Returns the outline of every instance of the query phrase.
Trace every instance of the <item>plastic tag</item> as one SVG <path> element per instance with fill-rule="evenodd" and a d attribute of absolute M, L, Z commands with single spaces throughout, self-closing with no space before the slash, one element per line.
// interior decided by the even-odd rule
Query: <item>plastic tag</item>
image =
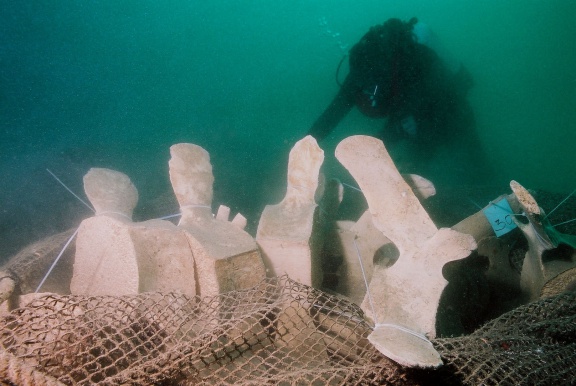
<path fill-rule="evenodd" d="M 512 218 L 513 212 L 508 202 L 505 198 L 504 198 L 492 203 L 482 210 L 493 229 L 497 237 L 501 236 L 509 232 L 517 227 Z"/>

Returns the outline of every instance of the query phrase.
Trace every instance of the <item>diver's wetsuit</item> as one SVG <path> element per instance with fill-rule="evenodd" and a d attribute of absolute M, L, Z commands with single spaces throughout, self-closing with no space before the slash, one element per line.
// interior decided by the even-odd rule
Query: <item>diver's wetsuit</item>
<path fill-rule="evenodd" d="M 466 94 L 472 84 L 471 78 L 460 64 L 450 66 L 434 50 L 419 42 L 415 31 L 420 24 L 414 19 L 406 24 L 397 19 L 391 19 L 382 25 L 373 27 L 350 51 L 350 71 L 333 101 L 313 125 L 309 133 L 320 141 L 330 133 L 355 105 L 367 116 L 381 118 L 387 117 L 388 121 L 382 135 L 383 142 L 390 143 L 401 138 L 408 138 L 421 146 L 423 152 L 430 151 L 432 143 L 446 140 L 458 132 L 474 130 L 474 120 L 472 111 L 466 99 Z"/>

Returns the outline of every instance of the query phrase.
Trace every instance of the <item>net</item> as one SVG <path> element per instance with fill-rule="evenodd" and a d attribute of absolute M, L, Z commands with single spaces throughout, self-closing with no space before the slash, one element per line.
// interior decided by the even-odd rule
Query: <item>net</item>
<path fill-rule="evenodd" d="M 569 292 L 520 307 L 490 322 L 469 336 L 433 340 L 434 346 L 442 355 L 445 365 L 438 371 L 403 368 L 380 354 L 366 339 L 371 330 L 358 306 L 344 299 L 282 277 L 267 279 L 252 289 L 232 292 L 209 298 L 191 297 L 175 293 L 146 293 L 130 296 L 93 296 L 45 295 L 0 318 L 0 380 L 3 384 L 82 385 L 156 384 L 161 385 L 368 385 L 487 384 L 565 384 L 576 378 L 576 333 L 575 292 Z"/>

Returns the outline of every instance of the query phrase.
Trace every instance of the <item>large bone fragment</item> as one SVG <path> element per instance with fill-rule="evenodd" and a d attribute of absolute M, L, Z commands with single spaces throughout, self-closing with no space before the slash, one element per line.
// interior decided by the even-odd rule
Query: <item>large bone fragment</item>
<path fill-rule="evenodd" d="M 343 258 L 338 271 L 338 283 L 337 292 L 346 296 L 356 304 L 360 304 L 366 294 L 366 282 L 370 282 L 375 264 L 385 266 L 392 265 L 398 257 L 398 252 L 393 243 L 374 226 L 371 213 L 367 210 L 356 223 L 348 221 L 338 221 L 333 250 L 337 250 Z M 412 174 L 406 174 L 401 176 L 410 187 L 419 200 L 423 200 L 435 195 L 436 191 L 432 182 L 418 175 Z M 360 258 L 363 263 L 362 267 L 359 263 Z"/>
<path fill-rule="evenodd" d="M 345 221 L 337 221 L 336 231 L 332 235 L 330 254 L 341 256 L 342 260 L 338 270 L 338 284 L 336 288 L 337 292 L 346 296 L 356 304 L 360 304 L 366 294 L 366 282 L 370 282 L 375 264 L 386 266 L 393 264 L 399 255 L 395 245 L 373 225 L 371 212 L 366 211 L 357 222 Z M 420 176 L 413 174 L 404 174 L 403 178 L 418 198 L 422 200 L 434 195 L 436 191 L 432 182 Z M 359 264 L 360 258 L 364 264 Z"/>
<path fill-rule="evenodd" d="M 92 168 L 84 178 L 85 191 L 96 210 L 96 216 L 83 221 L 78 232 L 73 273 L 70 287 L 73 294 L 99 295 L 119 295 L 153 291 L 178 291 L 191 296 L 196 295 L 196 287 L 194 277 L 194 262 L 187 239 L 180 229 L 168 221 L 152 220 L 140 223 L 133 223 L 130 219 L 138 197 L 136 189 L 125 174 L 111 170 Z"/>
<path fill-rule="evenodd" d="M 411 188 L 415 195 L 420 199 L 426 199 L 436 194 L 436 189 L 432 182 L 425 178 L 421 176 L 414 174 L 406 174 L 402 176 Z"/>
<path fill-rule="evenodd" d="M 71 293 L 75 295 L 125 295 L 138 293 L 138 281 L 139 276 L 136 252 L 130 234 L 129 227 L 125 220 L 116 219 L 106 216 L 97 216 L 84 220 L 80 225 L 77 238 L 73 274 L 70 286 Z"/>
<path fill-rule="evenodd" d="M 70 289 L 72 294 L 101 295 L 115 295 L 134 294 L 138 293 L 138 279 L 139 275 L 136 252 L 130 235 L 129 228 L 132 222 L 132 212 L 138 200 L 137 190 L 126 175 L 109 169 L 93 168 L 84 177 L 84 189 L 96 211 L 96 215 L 83 221 L 79 228 L 76 243 L 76 252 Z"/>
<path fill-rule="evenodd" d="M 520 282 L 521 288 L 528 296 L 530 300 L 534 300 L 540 297 L 541 290 L 550 275 L 542 260 L 542 255 L 544 251 L 552 249 L 553 245 L 546 235 L 542 224 L 540 220 L 541 216 L 541 210 L 536 201 L 524 187 L 515 181 L 511 181 L 510 186 L 517 198 L 522 209 L 528 220 L 528 224 L 524 224 L 515 218 L 513 219 L 524 234 L 528 242 L 529 249 L 525 256 L 522 268 Z"/>
<path fill-rule="evenodd" d="M 134 223 L 129 229 L 130 234 L 136 253 L 139 273 L 138 292 L 179 292 L 193 297 L 197 293 L 196 286 L 194 259 L 186 235 L 176 226 L 169 221 L 157 220 L 149 220 L 144 222 Z"/>
<path fill-rule="evenodd" d="M 258 227 L 256 239 L 262 251 L 270 276 L 278 276 L 286 273 L 293 280 L 319 288 L 322 282 L 321 264 L 316 254 L 317 242 L 313 238 L 313 230 L 316 216 L 317 206 L 314 197 L 318 186 L 319 170 L 324 158 L 324 154 L 313 137 L 307 136 L 295 144 L 289 154 L 287 191 L 284 198 L 278 205 L 267 205 L 262 214 Z"/>
<path fill-rule="evenodd" d="M 216 215 L 216 219 L 224 221 L 229 221 L 230 213 L 230 208 L 224 205 L 220 205 Z M 241 229 L 245 229 L 247 224 L 247 220 L 241 213 L 237 213 L 236 215 L 230 222 L 234 225 Z"/>
<path fill-rule="evenodd" d="M 452 229 L 462 233 L 471 234 L 477 242 L 485 238 L 494 236 L 495 232 L 483 211 L 486 207 L 481 210 L 466 218 L 453 226 Z M 488 206 L 494 202 L 498 202 L 502 199 L 506 199 L 513 212 L 517 212 L 520 207 L 515 195 L 511 194 L 509 195 L 502 195 L 493 200 Z"/>
<path fill-rule="evenodd" d="M 107 214 L 113 217 L 118 216 L 122 218 L 131 220 L 133 211 L 138 201 L 138 192 L 127 175 L 113 170 L 101 168 L 92 168 L 83 178 L 85 192 L 95 210 L 96 216 Z"/>
<path fill-rule="evenodd" d="M 424 336 L 432 339 L 436 334 L 435 325 L 440 296 L 447 283 L 442 274 L 442 266 L 448 262 L 466 257 L 476 246 L 473 237 L 450 229 L 438 230 L 408 185 L 398 171 L 381 141 L 367 136 L 353 136 L 344 140 L 337 146 L 336 157 L 349 171 L 364 193 L 376 228 L 392 241 L 399 251 L 398 261 L 390 267 L 375 266 L 368 293 L 362 304 L 363 310 L 376 322 L 376 328 L 369 338 L 382 353 L 403 365 L 421 367 L 436 367 L 442 364 L 441 358 Z"/>
<path fill-rule="evenodd" d="M 336 149 L 336 157 L 352 175 L 367 199 L 369 210 L 373 217 L 374 225 L 398 247 L 401 257 L 404 252 L 414 251 L 423 245 L 438 230 L 408 184 L 399 173 L 381 141 L 375 138 L 366 136 L 353 136 L 343 140 Z"/>
<path fill-rule="evenodd" d="M 535 300 L 541 297 L 555 295 L 565 290 L 576 278 L 576 254 L 573 249 L 568 257 L 560 258 L 553 255 L 557 250 L 545 230 L 546 217 L 534 198 L 522 185 L 515 181 L 511 181 L 510 185 L 528 221 L 527 225 L 514 218 L 516 222 L 528 241 L 529 249 L 525 256 L 521 272 L 520 283 L 522 290 L 526 293 L 530 300 Z M 545 252 L 551 254 L 545 260 L 543 256 Z"/>
<path fill-rule="evenodd" d="M 203 296 L 216 295 L 225 292 L 253 287 L 259 283 L 265 276 L 264 266 L 254 239 L 238 226 L 222 219 L 227 216 L 222 211 L 219 219 L 213 217 L 211 210 L 214 178 L 208 152 L 199 146 L 187 143 L 175 144 L 170 148 L 171 158 L 169 162 L 171 182 L 181 210 L 182 216 L 178 226 L 184 231 L 194 257 L 199 294 Z"/>
<path fill-rule="evenodd" d="M 374 226 L 371 213 L 367 210 L 356 223 L 348 221 L 337 221 L 337 239 L 343 259 L 338 271 L 338 285 L 335 291 L 346 296 L 356 304 L 361 304 L 366 294 L 366 287 L 365 280 L 370 283 L 375 265 L 379 264 L 390 265 L 397 257 L 395 248 L 391 241 Z M 380 258 L 389 258 L 389 263 L 380 261 Z M 360 266 L 359 257 L 363 261 Z"/>

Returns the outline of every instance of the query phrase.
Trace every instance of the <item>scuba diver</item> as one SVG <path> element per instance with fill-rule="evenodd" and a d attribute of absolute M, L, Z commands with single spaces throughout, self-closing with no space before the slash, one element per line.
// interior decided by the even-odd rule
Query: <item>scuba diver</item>
<path fill-rule="evenodd" d="M 407 22 L 393 18 L 380 25 L 374 26 L 349 51 L 349 72 L 334 99 L 313 125 L 308 133 L 321 142 L 355 106 L 365 115 L 375 118 L 387 118 L 381 138 L 388 148 L 403 139 L 409 143 L 420 164 L 431 156 L 438 144 L 445 144 L 464 133 L 467 138 L 463 146 L 480 147 L 476 140 L 474 115 L 466 97 L 473 83 L 470 75 L 464 67 L 450 56 L 427 26 L 414 18 Z M 345 56 L 338 67 L 337 74 Z"/>

